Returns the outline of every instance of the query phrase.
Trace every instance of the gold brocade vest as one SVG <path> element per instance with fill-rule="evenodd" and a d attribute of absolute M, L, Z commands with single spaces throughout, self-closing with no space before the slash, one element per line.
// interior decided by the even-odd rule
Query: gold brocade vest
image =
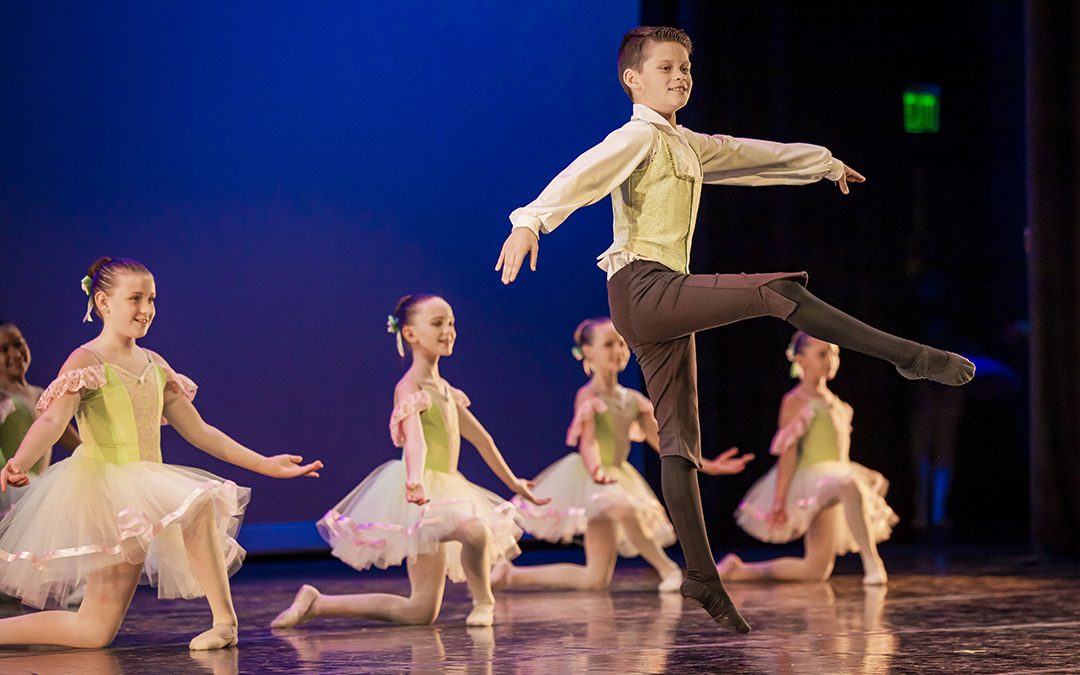
<path fill-rule="evenodd" d="M 615 216 L 614 242 L 608 251 L 626 251 L 660 263 L 676 272 L 688 274 L 691 245 L 695 224 L 692 220 L 695 177 L 679 172 L 667 140 L 662 132 L 653 127 L 659 142 L 650 161 L 642 168 L 637 169 L 612 195 L 612 205 Z"/>

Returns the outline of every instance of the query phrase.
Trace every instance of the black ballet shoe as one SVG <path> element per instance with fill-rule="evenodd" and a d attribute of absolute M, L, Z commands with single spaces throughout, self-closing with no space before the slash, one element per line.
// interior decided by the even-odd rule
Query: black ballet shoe
<path fill-rule="evenodd" d="M 746 634 L 751 631 L 751 627 L 740 614 L 723 587 L 720 581 L 705 583 L 689 578 L 683 581 L 680 587 L 680 592 L 682 596 L 699 604 L 713 619 L 718 625 L 727 630 L 741 634 Z"/>
<path fill-rule="evenodd" d="M 926 379 L 950 386 L 959 386 L 967 383 L 974 377 L 975 366 L 972 362 L 960 355 L 950 352 L 923 347 L 913 363 L 907 367 L 896 366 L 897 372 L 906 379 L 913 380 Z M 945 363 L 941 365 L 931 364 L 931 357 L 942 353 L 946 358 Z M 939 357 L 936 361 L 941 362 Z"/>

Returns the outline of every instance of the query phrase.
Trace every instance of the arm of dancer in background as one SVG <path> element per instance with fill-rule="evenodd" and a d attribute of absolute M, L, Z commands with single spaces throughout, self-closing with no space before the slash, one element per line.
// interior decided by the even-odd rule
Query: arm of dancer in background
<path fill-rule="evenodd" d="M 602 467 L 596 435 L 595 414 L 581 414 L 582 406 L 587 405 L 594 399 L 580 390 L 575 399 L 575 421 L 572 425 L 572 430 L 576 426 L 578 432 L 575 440 L 572 435 L 567 439 L 569 445 L 576 445 L 581 456 L 584 465 L 591 479 L 598 484 L 609 484 L 617 482 L 605 473 Z"/>
<path fill-rule="evenodd" d="M 779 455 L 777 470 L 777 482 L 773 504 L 768 519 L 773 526 L 785 525 L 787 521 L 786 507 L 787 495 L 797 466 L 798 456 L 795 446 L 799 437 L 784 433 L 786 428 L 797 423 L 806 404 L 795 396 L 786 396 L 783 401 L 779 417 L 778 430 L 774 437 L 770 452 Z"/>

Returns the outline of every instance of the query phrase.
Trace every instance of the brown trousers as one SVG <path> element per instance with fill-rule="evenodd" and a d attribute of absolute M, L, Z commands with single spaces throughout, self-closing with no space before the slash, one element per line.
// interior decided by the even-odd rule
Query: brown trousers
<path fill-rule="evenodd" d="M 697 377 L 694 333 L 751 318 L 769 316 L 785 319 L 796 309 L 797 304 L 764 286 L 777 279 L 789 279 L 806 285 L 807 273 L 689 275 L 674 272 L 660 263 L 639 259 L 619 270 L 608 282 L 609 305 L 613 324 L 632 349 L 643 372 L 647 389 L 656 412 L 662 456 L 678 455 L 701 467 L 701 448 L 697 393 Z"/>

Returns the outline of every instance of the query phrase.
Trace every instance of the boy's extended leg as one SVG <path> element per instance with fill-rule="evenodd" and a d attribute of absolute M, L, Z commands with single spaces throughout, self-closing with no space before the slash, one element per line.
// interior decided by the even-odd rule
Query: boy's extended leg
<path fill-rule="evenodd" d="M 609 295 L 613 314 L 621 310 L 619 330 L 628 339 L 643 343 L 668 341 L 700 331 L 760 316 L 782 318 L 811 336 L 891 362 L 903 376 L 909 379 L 924 378 L 950 385 L 959 385 L 970 381 L 974 373 L 974 364 L 959 355 L 933 348 L 880 331 L 825 303 L 805 289 L 806 273 L 685 275 L 676 273 L 655 262 L 636 260 L 609 280 Z"/>

